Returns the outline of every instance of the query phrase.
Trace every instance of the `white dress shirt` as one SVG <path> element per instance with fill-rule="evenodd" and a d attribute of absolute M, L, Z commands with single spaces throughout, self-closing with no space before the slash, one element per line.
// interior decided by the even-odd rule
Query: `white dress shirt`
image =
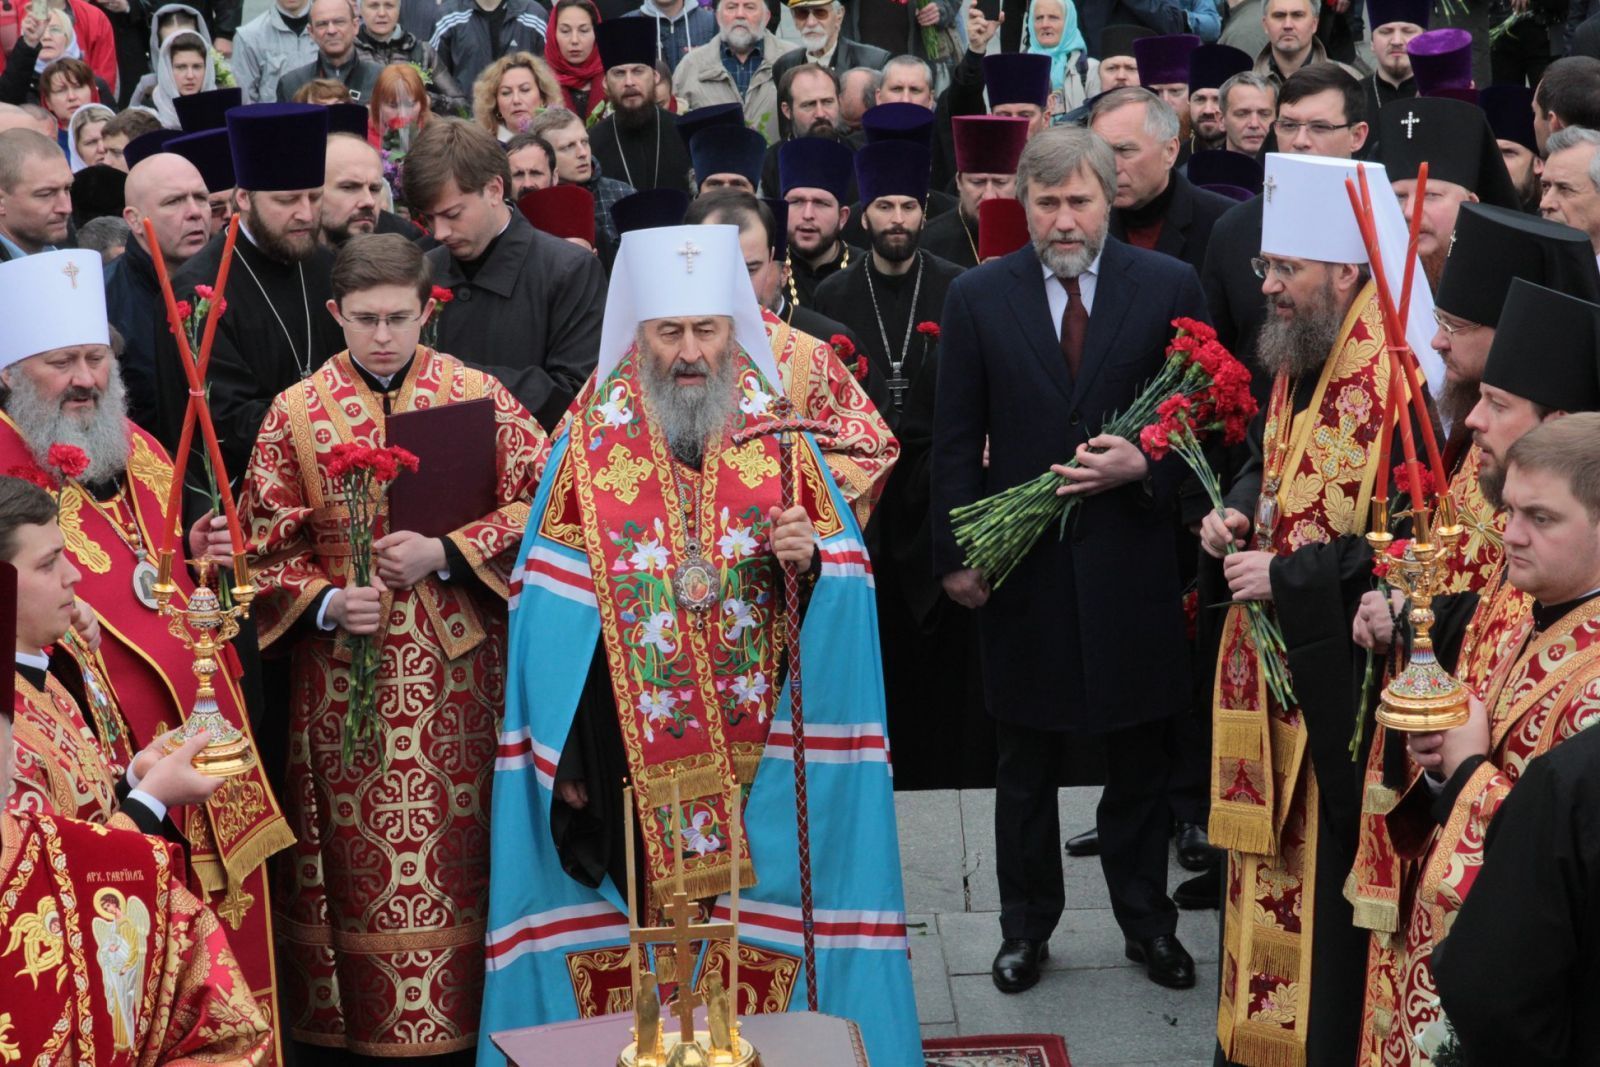
<path fill-rule="evenodd" d="M 1053 329 L 1059 341 L 1062 319 L 1069 302 L 1069 296 L 1060 278 L 1046 265 L 1041 262 L 1041 268 L 1044 275 L 1046 296 L 1050 310 Z M 1092 262 L 1079 276 L 1079 291 L 1086 313 L 1092 314 L 1093 305 L 1101 257 L 1098 253 Z"/>

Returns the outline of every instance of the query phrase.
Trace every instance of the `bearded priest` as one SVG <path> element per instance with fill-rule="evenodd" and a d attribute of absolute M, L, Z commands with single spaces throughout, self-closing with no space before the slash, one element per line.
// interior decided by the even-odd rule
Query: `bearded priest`
<path fill-rule="evenodd" d="M 506 714 L 493 797 L 485 1032 L 603 1014 L 629 1005 L 627 883 L 636 875 L 642 925 L 657 921 L 680 853 L 689 896 L 717 899 L 737 867 L 742 887 L 740 966 L 741 1012 L 800 1010 L 806 1004 L 796 840 L 797 810 L 789 700 L 782 697 L 786 664 L 782 564 L 793 564 L 808 601 L 801 637 L 806 663 L 805 730 L 810 739 L 809 798 L 820 1010 L 858 1021 L 873 1063 L 919 1062 L 919 1035 L 910 977 L 871 579 L 857 522 L 810 435 L 794 442 L 799 502 L 783 510 L 778 438 L 732 439 L 773 416 L 780 381 L 734 225 L 652 228 L 625 234 L 613 273 L 593 394 L 556 439 L 514 573 Z M 635 784 L 640 864 L 627 871 L 622 782 Z M 713 945 L 697 974 L 729 984 L 725 946 Z M 744 801 L 740 855 L 730 853 L 730 801 Z M 674 782 L 682 805 L 666 832 Z M 486 1041 L 479 1063 L 499 1062 Z"/>
<path fill-rule="evenodd" d="M 1364 539 L 1379 458 L 1379 433 L 1389 401 L 1391 363 L 1379 300 L 1344 181 L 1357 173 L 1351 161 L 1274 154 L 1268 156 L 1261 255 L 1254 262 L 1270 312 L 1257 344 L 1260 365 L 1274 375 L 1270 405 L 1250 428 L 1251 455 L 1235 483 L 1224 515 L 1208 514 L 1201 527 L 1204 548 L 1221 560 L 1235 601 L 1225 621 L 1215 684 L 1210 838 L 1229 853 L 1218 1034 L 1225 1057 L 1247 1067 L 1347 1066 L 1354 1063 L 1366 942 L 1340 892 L 1355 852 L 1363 761 L 1351 757 L 1361 662 L 1350 636 L 1352 610 L 1370 583 L 1370 552 Z M 1263 602 L 1282 628 L 1295 703 L 1284 707 L 1266 684 L 1260 653 L 1251 639 L 1244 601 Z M 1380 194 L 1373 204 L 1391 291 L 1398 298 L 1407 232 L 1396 201 Z M 1411 299 L 1431 305 L 1420 286 Z"/>
<path fill-rule="evenodd" d="M 54 486 L 66 554 L 83 576 L 76 593 L 92 610 L 102 636 L 99 652 L 128 729 L 125 753 L 136 753 L 184 720 L 197 701 L 193 654 L 170 632 L 153 594 L 156 552 L 170 519 L 165 512 L 174 469 L 159 443 L 127 419 L 125 395 L 110 344 L 98 254 L 67 249 L 0 263 L 0 386 L 0 470 Z M 294 840 L 257 759 L 251 771 L 228 779 L 204 805 L 188 806 L 169 813 L 188 843 L 188 879 L 222 919 L 251 993 L 276 1033 L 276 980 L 271 945 L 265 861 Z M 238 683 L 238 662 L 229 645 L 215 680 L 217 710 L 235 728 L 251 736 Z M 74 446 L 87 456 L 87 469 L 68 479 L 50 454 L 56 444 Z M 190 555 L 206 555 L 209 546 L 198 525 L 190 534 Z M 194 591 L 185 567 L 173 575 L 182 600 Z"/>

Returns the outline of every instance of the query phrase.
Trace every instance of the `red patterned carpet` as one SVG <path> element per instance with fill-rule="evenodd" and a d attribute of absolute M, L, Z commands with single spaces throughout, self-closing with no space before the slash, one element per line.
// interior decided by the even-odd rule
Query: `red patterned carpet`
<path fill-rule="evenodd" d="M 1060 1036 L 1043 1034 L 1014 1034 L 1010 1035 L 985 1035 L 925 1040 L 924 1045 L 926 1067 L 1071 1067 L 1064 1039 Z"/>

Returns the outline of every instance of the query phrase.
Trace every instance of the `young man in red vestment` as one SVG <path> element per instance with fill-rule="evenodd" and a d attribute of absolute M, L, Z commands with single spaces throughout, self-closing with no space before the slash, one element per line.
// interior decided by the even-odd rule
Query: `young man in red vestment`
<path fill-rule="evenodd" d="M 504 698 L 507 583 L 548 447 L 538 423 L 499 380 L 418 342 L 434 308 L 431 270 L 416 246 L 397 234 L 353 236 L 333 263 L 330 311 L 342 326 L 348 349 L 271 402 L 252 456 L 242 505 L 260 592 L 256 613 L 264 650 L 287 650 L 292 662 L 288 809 L 298 840 L 279 886 L 278 942 L 286 964 L 284 994 L 287 1028 L 296 1041 L 368 1056 L 401 1057 L 458 1055 L 475 1047 L 483 976 L 489 869 L 489 792 Z M 481 415 L 482 442 L 457 429 L 451 446 L 494 466 L 493 490 L 444 523 L 448 530 L 418 530 L 391 496 L 374 502 L 373 581 L 363 585 L 352 565 L 352 521 L 334 464 L 340 443 L 381 449 L 400 433 L 401 419 L 459 419 L 473 403 Z M 378 646 L 372 739 L 349 740 L 353 672 L 345 650 L 360 637 Z M 451 494 L 469 490 L 432 474 L 436 510 L 452 511 Z M 443 453 L 425 452 L 415 478 L 427 479 Z"/>
<path fill-rule="evenodd" d="M 216 916 L 186 890 L 170 868 L 172 856 L 164 843 L 129 830 L 110 830 L 45 810 L 20 810 L 12 805 L 15 746 L 12 700 L 0 698 L 0 886 L 0 945 L 6 946 L 0 974 L 0 1062 L 18 1061 L 24 1052 L 44 1062 L 91 1063 L 107 1067 L 196 1062 L 253 1067 L 266 1062 L 273 1044 L 269 1026 L 254 1003 Z M 0 563 L 0 602 L 17 601 L 18 573 L 11 563 Z M 9 610 L 0 619 L 0 646 L 23 639 Z M 61 600 L 63 621 L 71 617 L 67 600 Z M 41 584 L 31 576 L 22 585 Z"/>
<path fill-rule="evenodd" d="M 77 592 L 92 611 L 104 637 L 99 650 L 112 689 L 127 719 L 129 756 L 184 721 L 196 703 L 198 686 L 192 653 L 170 631 L 153 595 L 156 553 L 171 519 L 165 512 L 174 469 L 158 443 L 126 418 L 124 393 L 110 344 L 98 255 L 67 249 L 0 263 L 0 356 L 0 469 L 52 485 L 67 555 L 83 576 Z M 294 840 L 258 761 L 252 770 L 227 780 L 207 802 L 175 812 L 173 821 L 188 842 L 186 878 L 223 921 L 248 985 L 269 1025 L 276 1023 L 276 982 L 264 861 Z M 229 651 L 215 679 L 217 708 L 226 721 L 250 736 L 237 679 L 237 660 Z M 88 459 L 83 470 L 69 477 L 52 456 L 53 445 L 72 445 Z M 194 591 L 186 568 L 173 573 L 181 601 Z M 206 538 L 191 530 L 191 555 L 207 552 Z"/>

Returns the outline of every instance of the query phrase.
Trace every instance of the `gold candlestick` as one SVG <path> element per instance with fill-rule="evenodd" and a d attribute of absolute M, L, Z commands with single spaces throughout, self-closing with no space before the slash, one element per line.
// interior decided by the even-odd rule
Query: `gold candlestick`
<path fill-rule="evenodd" d="M 1467 690 L 1436 661 L 1430 632 L 1435 620 L 1431 602 L 1446 589 L 1451 555 L 1459 550 L 1463 529 L 1454 522 L 1448 502 L 1441 501 L 1440 518 L 1447 520 L 1434 527 L 1426 508 L 1414 509 L 1413 527 L 1417 534 L 1402 557 L 1390 559 L 1386 580 L 1408 596 L 1412 604 L 1409 614 L 1414 636 L 1408 664 L 1386 684 L 1375 716 L 1384 727 L 1403 732 L 1427 733 L 1457 728 L 1469 719 Z M 1374 530 L 1366 536 L 1376 557 L 1387 555 L 1395 538 L 1379 522 L 1379 503 L 1374 500 Z"/>
<path fill-rule="evenodd" d="M 198 560 L 199 584 L 182 608 L 176 605 L 177 588 L 172 579 L 172 556 L 166 551 L 159 560 L 156 592 L 159 612 L 168 618 L 169 631 L 194 655 L 193 669 L 198 683 L 195 704 L 183 725 L 172 736 L 166 747 L 171 753 L 201 731 L 209 733 L 208 743 L 194 759 L 195 768 L 214 777 L 230 777 L 250 771 L 256 761 L 249 739 L 222 716 L 217 705 L 213 679 L 220 667 L 221 648 L 238 633 L 241 619 L 247 616 L 249 602 L 254 596 L 243 561 L 235 559 L 234 607 L 224 608 L 210 583 L 215 565 L 212 560 Z"/>

